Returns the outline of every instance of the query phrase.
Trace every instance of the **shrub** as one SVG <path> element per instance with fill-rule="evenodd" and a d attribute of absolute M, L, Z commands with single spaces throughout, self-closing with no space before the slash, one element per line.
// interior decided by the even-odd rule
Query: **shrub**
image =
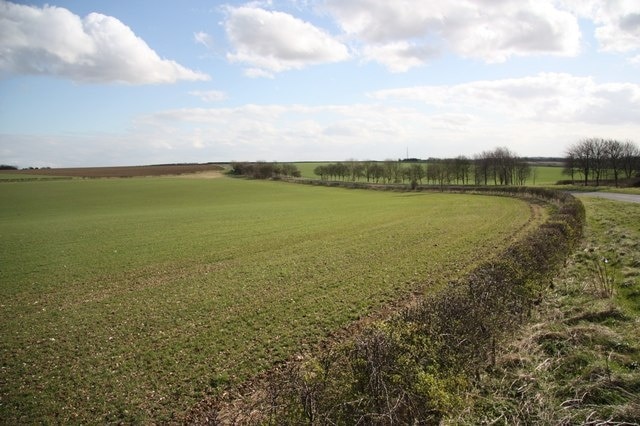
<path fill-rule="evenodd" d="M 244 176 L 256 179 L 278 179 L 283 176 L 288 177 L 300 177 L 301 174 L 296 165 L 287 163 L 283 164 L 264 162 L 249 163 L 245 162 L 233 162 L 231 165 L 231 169 L 230 174 L 238 176 Z"/>

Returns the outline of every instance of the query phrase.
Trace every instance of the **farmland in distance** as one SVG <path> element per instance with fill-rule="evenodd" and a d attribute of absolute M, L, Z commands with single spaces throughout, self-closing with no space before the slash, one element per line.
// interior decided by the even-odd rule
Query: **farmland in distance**
<path fill-rule="evenodd" d="M 504 197 L 364 191 L 234 179 L 138 178 L 16 182 L 5 182 L 0 185 L 0 285 L 2 336 L 1 417 L 7 423 L 42 422 L 164 422 L 183 412 L 204 397 L 257 374 L 343 326 L 413 292 L 429 291 L 433 286 L 468 271 L 474 264 L 496 253 L 530 220 L 530 207 L 525 202 Z"/>
<path fill-rule="evenodd" d="M 532 173 L 526 184 L 530 186 L 553 186 L 559 181 L 568 179 L 568 177 L 562 174 L 562 166 L 536 165 L 532 165 Z M 302 177 L 312 179 L 318 179 L 319 177 L 314 173 L 315 167 L 330 164 L 329 162 L 300 162 L 295 164 L 300 171 Z M 427 163 L 419 163 L 424 167 L 428 167 L 430 163 L 426 162 Z M 359 181 L 367 181 L 363 178 L 359 178 Z M 411 163 L 403 163 L 405 166 Z"/>

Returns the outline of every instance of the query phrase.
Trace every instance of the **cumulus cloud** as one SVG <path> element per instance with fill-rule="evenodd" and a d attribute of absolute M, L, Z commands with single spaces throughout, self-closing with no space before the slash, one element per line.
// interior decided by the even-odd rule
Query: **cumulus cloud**
<path fill-rule="evenodd" d="M 82 19 L 65 8 L 52 6 L 36 7 L 15 4 L 0 0 L 0 72 L 21 74 L 52 75 L 87 83 L 106 83 L 147 84 L 172 83 L 181 80 L 209 80 L 207 75 L 187 68 L 171 60 L 163 59 L 128 27 L 116 18 L 93 12 Z"/>
<path fill-rule="evenodd" d="M 633 138 L 640 128 L 640 85 L 597 82 L 590 78 L 561 74 L 541 74 L 525 78 L 473 82 L 450 86 L 428 86 L 371 92 L 372 103 L 367 104 L 310 106 L 300 105 L 248 105 L 232 108 L 188 108 L 163 111 L 140 118 L 139 126 L 161 130 L 153 139 L 157 141 L 170 134 L 174 144 L 192 134 L 189 129 L 201 129 L 204 150 L 233 152 L 230 158 L 252 160 L 280 160 L 366 158 L 382 159 L 402 156 L 407 146 L 417 157 L 472 155 L 480 150 L 502 145 L 509 146 L 521 155 L 562 155 L 563 147 L 586 135 L 605 135 L 622 139 Z"/>
<path fill-rule="evenodd" d="M 384 65 L 392 72 L 404 72 L 409 70 L 410 68 L 422 65 L 429 59 L 438 55 L 438 50 L 429 46 L 421 45 L 405 41 L 400 41 L 383 44 L 368 45 L 363 48 L 363 55 L 366 61 L 375 61 Z"/>
<path fill-rule="evenodd" d="M 374 59 L 395 71 L 404 70 L 425 62 L 437 49 L 448 48 L 462 56 L 481 59 L 487 62 L 501 62 L 512 56 L 521 56 L 543 54 L 573 56 L 579 52 L 580 42 L 580 33 L 577 19 L 573 14 L 557 8 L 548 0 L 535 1 L 503 0 L 498 2 L 486 0 L 462 0 L 443 2 L 427 2 L 416 0 L 399 0 L 391 2 L 384 0 L 356 0 L 347 2 L 339 0 L 326 0 L 324 7 L 347 35 L 366 45 L 369 59 Z M 389 60 L 387 55 L 394 45 L 396 53 L 403 51 L 396 49 L 399 42 L 417 52 L 429 52 L 429 55 L 409 54 L 395 55 L 395 60 Z"/>
<path fill-rule="evenodd" d="M 448 86 L 428 86 L 373 92 L 370 103 L 308 106 L 302 105 L 244 105 L 235 107 L 188 108 L 167 110 L 136 117 L 127 132 L 114 134 L 14 135 L 0 134 L 0 140 L 13 141 L 2 146 L 2 156 L 8 164 L 48 166 L 148 164 L 153 163 L 249 160 L 285 161 L 401 158 L 408 147 L 412 156 L 423 158 L 471 155 L 496 146 L 508 146 L 520 155 L 563 155 L 564 147 L 586 136 L 601 135 L 622 140 L 637 139 L 640 129 L 640 86 L 627 83 L 597 83 L 593 79 L 562 74 L 540 74 L 525 78 L 474 82 Z"/>
<path fill-rule="evenodd" d="M 590 77 L 580 77 L 562 73 L 541 73 L 535 76 L 511 79 L 480 81 L 448 86 L 424 86 L 377 91 L 370 94 L 373 99 L 382 100 L 405 100 L 420 101 L 438 108 L 464 110 L 474 110 L 479 113 L 500 115 L 513 118 L 557 123 L 562 122 L 595 123 L 608 125 L 625 124 L 640 124 L 640 85 L 631 83 L 597 83 Z"/>
<path fill-rule="evenodd" d="M 228 16 L 224 26 L 228 37 L 236 52 L 228 54 L 229 61 L 248 64 L 251 70 L 247 75 L 254 76 L 262 76 L 293 69 L 300 69 L 313 64 L 339 62 L 349 58 L 347 47 L 333 38 L 332 36 L 311 24 L 286 13 L 266 10 L 258 7 L 244 7 L 227 8 Z"/>
<path fill-rule="evenodd" d="M 327 158 L 338 158 L 348 152 L 353 156 L 364 158 L 373 156 L 376 147 L 391 153 L 404 151 L 402 144 L 421 132 L 414 130 L 425 122 L 422 115 L 410 109 L 377 105 L 356 104 L 315 106 L 295 105 L 247 105 L 231 108 L 189 108 L 164 111 L 138 118 L 136 127 L 140 129 L 160 129 L 159 136 L 171 134 L 174 141 L 182 140 L 175 131 L 189 133 L 191 128 L 201 128 L 205 149 L 218 150 L 232 150 L 237 153 L 228 158 L 251 160 L 291 160 Z M 375 154 L 385 158 L 388 154 Z"/>
<path fill-rule="evenodd" d="M 470 155 L 495 146 L 508 146 L 521 155 L 562 155 L 565 146 L 584 136 L 599 135 L 622 139 L 634 139 L 640 130 L 640 85 L 629 83 L 600 83 L 591 78 L 558 73 L 543 73 L 521 78 L 474 81 L 462 84 L 413 87 L 371 92 L 370 103 L 339 105 L 244 105 L 236 107 L 190 108 L 168 110 L 139 117 L 135 127 L 146 134 L 143 140 L 163 141 L 177 152 L 181 146 L 192 146 L 195 134 L 203 155 L 210 153 L 220 159 L 288 161 L 310 159 L 338 160 L 347 158 L 372 159 L 399 158 L 409 146 L 411 154 L 421 158 Z"/>
<path fill-rule="evenodd" d="M 580 16 L 591 20 L 596 24 L 595 35 L 601 50 L 611 52 L 625 53 L 640 50 L 640 6 L 636 0 L 562 0 L 562 5 Z"/>

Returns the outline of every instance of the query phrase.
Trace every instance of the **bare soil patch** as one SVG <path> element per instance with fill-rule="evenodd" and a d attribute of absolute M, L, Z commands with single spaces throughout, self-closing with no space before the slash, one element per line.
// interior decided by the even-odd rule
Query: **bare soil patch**
<path fill-rule="evenodd" d="M 193 179 L 214 179 L 219 178 L 224 176 L 223 171 L 217 171 L 214 170 L 210 171 L 203 171 L 191 173 L 188 173 L 177 175 L 182 178 Z M 166 175 L 169 176 L 171 175 Z"/>
<path fill-rule="evenodd" d="M 18 175 L 22 174 L 29 175 L 58 176 L 92 178 L 119 177 L 135 177 L 154 176 L 177 175 L 190 175 L 197 174 L 201 177 L 216 177 L 225 169 L 221 164 L 181 164 L 136 166 L 104 167 L 78 168 L 27 169 L 29 170 L 10 171 L 4 172 Z"/>

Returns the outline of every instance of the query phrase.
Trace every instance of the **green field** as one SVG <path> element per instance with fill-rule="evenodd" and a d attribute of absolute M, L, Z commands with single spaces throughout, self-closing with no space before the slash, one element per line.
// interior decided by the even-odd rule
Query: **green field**
<path fill-rule="evenodd" d="M 535 176 L 532 175 L 527 182 L 527 185 L 532 186 L 550 186 L 555 185 L 557 181 L 567 179 L 567 177 L 562 175 L 562 167 L 546 166 L 533 166 Z M 301 162 L 295 164 L 301 172 L 303 178 L 317 179 L 320 177 L 314 174 L 316 166 L 329 164 L 329 162 Z"/>
<path fill-rule="evenodd" d="M 495 364 L 466 401 L 468 408 L 452 414 L 446 425 L 500 424 L 543 425 L 572 424 L 637 425 L 640 415 L 640 335 L 638 328 L 640 321 L 640 204 L 581 197 L 586 210 L 585 238 L 554 279 L 554 286 L 550 288 L 533 317 L 504 347 Z"/>
<path fill-rule="evenodd" d="M 0 418 L 4 424 L 41 423 L 163 422 L 181 414 L 202 398 L 245 379 L 294 354 L 301 346 L 315 344 L 328 333 L 413 291 L 420 291 L 468 271 L 473 264 L 497 252 L 530 219 L 530 208 L 525 202 L 503 197 L 363 191 L 236 179 L 136 178 L 17 182 L 0 184 L 0 309 L 3 334 Z"/>
<path fill-rule="evenodd" d="M 535 186 L 551 186 L 555 185 L 559 181 L 568 179 L 567 176 L 562 174 L 562 167 L 556 166 L 532 166 L 535 174 Z M 534 185 L 533 177 L 526 183 L 529 185 Z"/>
<path fill-rule="evenodd" d="M 8 173 L 0 171 L 0 183 L 8 182 L 13 181 L 38 180 L 61 180 L 66 179 L 65 177 L 51 176 L 47 176 L 32 174 L 16 174 Z"/>
<path fill-rule="evenodd" d="M 320 177 L 314 174 L 314 170 L 317 166 L 330 164 L 330 162 L 302 162 L 298 163 L 294 163 L 300 171 L 303 178 L 316 179 Z"/>

